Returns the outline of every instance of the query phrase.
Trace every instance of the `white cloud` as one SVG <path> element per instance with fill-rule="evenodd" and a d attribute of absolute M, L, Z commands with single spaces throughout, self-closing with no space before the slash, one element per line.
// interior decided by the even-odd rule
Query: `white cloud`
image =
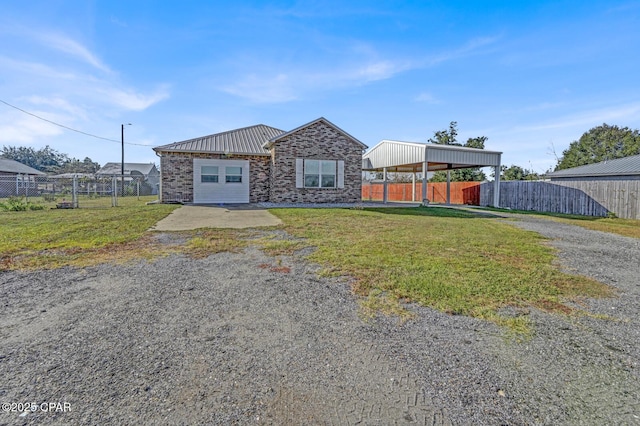
<path fill-rule="evenodd" d="M 254 72 L 240 77 L 235 82 L 219 87 L 224 92 L 258 103 L 280 103 L 299 99 L 311 92 L 333 90 L 346 87 L 355 87 L 392 78 L 405 71 L 434 66 L 449 60 L 476 53 L 481 48 L 494 43 L 499 37 L 474 38 L 460 48 L 428 59 L 383 58 L 372 46 L 366 43 L 351 42 L 343 52 L 332 52 L 331 67 L 312 64 L 312 69 L 289 64 L 273 63 L 266 61 L 255 62 L 255 58 L 245 59 L 239 64 L 242 69 L 254 69 L 273 70 L 258 74 Z M 438 102 L 434 98 L 426 99 L 420 101 Z"/>
<path fill-rule="evenodd" d="M 613 107 L 596 109 L 582 112 L 578 114 L 573 114 L 560 119 L 545 123 L 530 126 L 518 127 L 517 130 L 526 131 L 536 131 L 554 129 L 564 129 L 580 127 L 596 126 L 606 122 L 609 124 L 617 124 L 613 121 L 623 120 L 632 121 L 636 123 L 640 121 L 640 103 L 632 103 Z"/>
<path fill-rule="evenodd" d="M 437 104 L 441 102 L 430 93 L 426 92 L 422 92 L 416 96 L 414 100 L 417 102 L 424 102 L 432 104 Z"/>
<path fill-rule="evenodd" d="M 456 49 L 433 56 L 426 61 L 426 66 L 434 66 L 442 63 L 476 54 L 483 48 L 493 44 L 501 38 L 500 36 L 492 36 L 490 37 L 478 37 L 470 40 L 462 46 Z"/>
<path fill-rule="evenodd" d="M 140 111 L 144 110 L 157 103 L 170 97 L 169 96 L 168 87 L 163 85 L 153 93 L 148 95 L 142 94 L 129 89 L 116 89 L 112 88 L 100 89 L 97 92 L 102 94 L 110 103 L 128 110 Z"/>
<path fill-rule="evenodd" d="M 38 119 L 34 117 L 25 115 L 21 113 L 12 113 L 5 115 L 0 125 L 0 143 L 9 145 L 37 143 L 42 139 L 58 135 L 63 132 L 62 128 Z M 46 115 L 45 111 L 35 113 L 42 116 Z M 48 116 L 45 118 L 54 120 L 56 117 Z"/>
<path fill-rule="evenodd" d="M 23 75 L 28 74 L 53 80 L 74 80 L 80 77 L 79 75 L 72 72 L 64 71 L 66 72 L 60 71 L 48 65 L 36 62 L 22 61 L 16 60 L 0 55 L 0 66 L 5 69 L 11 69 L 17 71 Z"/>
<path fill-rule="evenodd" d="M 295 100 L 310 92 L 335 89 L 344 87 L 359 86 L 372 82 L 391 78 L 396 74 L 410 68 L 407 63 L 396 63 L 389 61 L 372 61 L 364 65 L 336 67 L 340 70 L 335 72 L 335 69 L 318 71 L 318 70 L 309 71 L 304 69 L 292 69 L 287 73 L 276 73 L 272 75 L 263 75 L 251 74 L 232 84 L 221 87 L 221 91 L 259 103 L 280 103 Z"/>
<path fill-rule="evenodd" d="M 49 97 L 37 96 L 29 96 L 23 99 L 33 105 L 41 106 L 43 105 L 52 107 L 60 111 L 65 111 L 69 113 L 73 116 L 78 117 L 85 119 L 86 117 L 86 111 L 75 104 L 73 104 L 62 98 L 58 96 Z"/>
<path fill-rule="evenodd" d="M 354 81 L 361 80 L 365 82 L 369 82 L 387 79 L 400 72 L 405 68 L 401 65 L 392 63 L 391 61 L 378 61 L 380 62 L 371 63 L 356 71 Z M 347 80 L 351 80 L 348 77 Z"/>
<path fill-rule="evenodd" d="M 111 73 L 111 71 L 96 55 L 91 52 L 84 46 L 78 42 L 61 34 L 51 33 L 41 33 L 36 35 L 37 39 L 41 41 L 41 43 L 49 47 L 66 53 L 79 59 L 80 59 L 98 69 L 107 73 Z"/>
<path fill-rule="evenodd" d="M 224 92 L 244 98 L 257 103 L 277 103 L 291 101 L 296 99 L 295 88 L 296 83 L 292 83 L 291 78 L 285 74 L 278 74 L 272 77 L 260 77 L 254 74 L 246 76 L 242 81 L 221 88 Z"/>

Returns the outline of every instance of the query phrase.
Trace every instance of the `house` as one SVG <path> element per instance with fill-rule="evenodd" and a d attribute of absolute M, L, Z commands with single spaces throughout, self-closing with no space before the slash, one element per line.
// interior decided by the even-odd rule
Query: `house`
<path fill-rule="evenodd" d="M 261 124 L 174 143 L 154 148 L 161 161 L 161 202 L 226 203 L 288 202 L 301 203 L 358 202 L 361 198 L 362 153 L 367 148 L 364 144 L 322 117 L 289 131 L 282 130 Z"/>
<path fill-rule="evenodd" d="M 158 194 L 158 189 L 160 178 L 160 173 L 154 163 L 130 163 L 124 162 L 124 171 L 125 181 L 131 180 L 137 177 L 143 177 L 144 181 L 150 186 L 150 190 L 152 195 Z M 95 176 L 99 178 L 101 177 L 120 176 L 122 171 L 121 168 L 121 163 L 109 162 L 96 172 Z"/>
<path fill-rule="evenodd" d="M 635 155 L 587 165 L 561 170 L 555 172 L 547 173 L 545 177 L 552 181 L 567 181 L 620 180 L 640 180 L 640 155 Z"/>
<path fill-rule="evenodd" d="M 27 194 L 37 188 L 37 177 L 47 175 L 45 173 L 14 160 L 0 157 L 0 198 L 16 195 L 22 195 Z"/>
<path fill-rule="evenodd" d="M 41 176 L 47 174 L 38 170 L 23 164 L 14 160 L 3 158 L 0 157 L 0 176 L 11 176 L 20 175 Z"/>

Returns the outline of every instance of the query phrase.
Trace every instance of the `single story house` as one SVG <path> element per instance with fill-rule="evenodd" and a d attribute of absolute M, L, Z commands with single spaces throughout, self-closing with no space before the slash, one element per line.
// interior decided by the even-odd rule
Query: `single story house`
<path fill-rule="evenodd" d="M 161 202 L 224 203 L 290 202 L 299 203 L 358 202 L 361 198 L 362 155 L 367 146 L 326 119 L 322 117 L 291 130 L 286 131 L 261 124 L 152 148 L 160 158 L 161 181 L 160 188 Z"/>
<path fill-rule="evenodd" d="M 640 180 L 640 155 L 634 155 L 587 165 L 561 170 L 554 172 L 548 173 L 544 176 L 552 181 L 577 181 L 610 180 Z"/>
<path fill-rule="evenodd" d="M 29 166 L 23 164 L 14 160 L 0 157 L 0 176 L 30 175 L 31 176 L 44 176 L 46 173 L 40 171 Z"/>
<path fill-rule="evenodd" d="M 160 173 L 154 163 L 130 163 L 124 162 L 124 171 L 125 181 L 129 181 L 137 177 L 143 177 L 143 179 L 151 188 L 151 194 L 154 195 L 158 194 L 158 188 L 160 180 Z M 120 176 L 122 171 L 121 166 L 122 163 L 108 162 L 100 169 L 94 175 L 99 178 L 101 177 Z"/>

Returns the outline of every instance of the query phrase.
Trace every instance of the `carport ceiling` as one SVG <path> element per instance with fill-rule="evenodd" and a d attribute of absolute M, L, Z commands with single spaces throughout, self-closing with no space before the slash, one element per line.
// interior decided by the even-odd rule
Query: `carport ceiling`
<path fill-rule="evenodd" d="M 433 171 L 459 169 L 475 167 L 499 167 L 501 163 L 501 152 L 447 145 L 428 144 L 387 140 L 383 140 L 363 155 L 363 171 L 381 171 L 385 169 L 392 172 L 422 172 L 425 161 L 427 162 L 427 171 Z"/>

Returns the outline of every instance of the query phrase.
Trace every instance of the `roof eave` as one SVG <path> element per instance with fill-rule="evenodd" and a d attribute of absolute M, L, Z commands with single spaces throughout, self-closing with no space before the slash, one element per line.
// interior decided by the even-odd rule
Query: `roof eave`
<path fill-rule="evenodd" d="M 233 155 L 256 156 L 270 156 L 270 152 L 253 153 L 247 152 L 228 152 L 222 151 L 200 150 L 187 150 L 165 149 L 160 149 L 163 147 L 157 147 L 153 150 L 159 152 L 182 153 L 203 153 L 210 154 Z"/>

